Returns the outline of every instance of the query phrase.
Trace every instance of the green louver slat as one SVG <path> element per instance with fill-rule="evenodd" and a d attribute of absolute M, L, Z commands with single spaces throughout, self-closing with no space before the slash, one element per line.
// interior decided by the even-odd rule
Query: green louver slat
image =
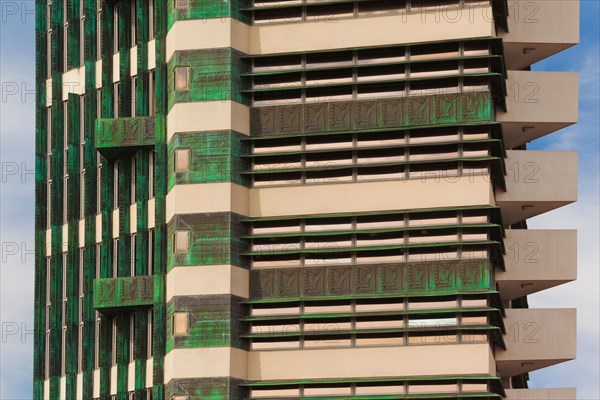
<path fill-rule="evenodd" d="M 302 89 L 310 90 L 311 89 L 319 89 L 340 87 L 347 86 L 357 86 L 357 87 L 376 84 L 388 84 L 405 82 L 407 83 L 427 81 L 428 82 L 442 81 L 450 79 L 486 77 L 500 79 L 504 78 L 503 74 L 499 73 L 483 73 L 481 74 L 460 74 L 446 75 L 438 77 L 416 78 L 410 78 L 386 80 L 366 81 L 346 83 L 336 83 L 305 85 L 289 85 L 280 87 L 276 87 L 255 89 L 244 89 L 240 91 L 243 93 L 266 93 L 297 90 Z"/>
<path fill-rule="evenodd" d="M 417 248 L 434 248 L 456 246 L 461 246 L 466 247 L 470 246 L 491 245 L 501 245 L 499 241 L 488 241 L 456 242 L 446 242 L 426 243 L 399 245 L 380 246 L 358 247 L 332 247 L 325 246 L 321 249 L 307 249 L 279 250 L 253 251 L 242 254 L 245 255 L 252 256 L 275 255 L 298 254 L 317 254 L 340 253 L 351 252 L 374 251 L 380 251 Z"/>
<path fill-rule="evenodd" d="M 453 211 L 482 210 L 492 210 L 498 218 L 499 216 L 500 207 L 496 206 L 469 206 L 465 207 L 437 208 L 408 209 L 389 211 L 380 211 L 372 212 L 328 214 L 293 216 L 271 217 L 263 217 L 243 218 L 242 222 L 284 221 L 288 221 L 304 219 L 334 218 L 339 217 L 367 216 L 386 215 L 411 214 L 417 214 L 434 212 Z"/>

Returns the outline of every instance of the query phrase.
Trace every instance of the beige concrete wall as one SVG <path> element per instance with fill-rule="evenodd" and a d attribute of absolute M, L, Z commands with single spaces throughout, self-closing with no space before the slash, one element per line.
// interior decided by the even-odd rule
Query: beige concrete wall
<path fill-rule="evenodd" d="M 62 75 L 62 83 L 63 87 L 62 92 L 62 100 L 64 101 L 68 100 L 69 92 L 78 95 L 83 95 L 85 92 L 85 67 L 71 69 Z"/>
<path fill-rule="evenodd" d="M 506 389 L 507 400 L 572 400 L 576 399 L 576 388 L 541 388 L 539 389 Z"/>
<path fill-rule="evenodd" d="M 509 70 L 507 82 L 507 112 L 497 110 L 497 120 L 502 123 L 505 144 L 506 148 L 513 148 L 567 126 L 574 124 L 578 121 L 578 73 L 561 72 L 519 71 Z"/>
<path fill-rule="evenodd" d="M 246 135 L 250 135 L 250 112 L 248 107 L 233 101 L 211 101 L 207 102 L 177 103 L 173 106 L 167 117 L 167 142 L 177 133 L 223 130 L 233 130 Z"/>
<path fill-rule="evenodd" d="M 453 181 L 441 179 L 420 179 L 416 180 L 329 184 L 271 188 L 251 189 L 250 194 L 250 217 L 263 217 L 287 215 L 302 215 L 336 213 L 429 208 L 494 204 L 489 177 L 484 176 L 458 178 Z"/>
<path fill-rule="evenodd" d="M 247 367 L 247 360 L 248 352 L 242 350 L 226 347 L 216 347 L 214 348 L 174 349 L 166 354 L 164 362 L 164 382 L 167 383 L 173 379 L 198 378 L 225 377 L 229 376 L 244 379 L 248 376 Z"/>
<path fill-rule="evenodd" d="M 166 197 L 166 217 L 167 223 L 176 214 L 184 214 L 214 212 L 234 212 L 245 216 L 249 215 L 248 208 L 248 198 L 250 189 L 233 183 L 226 183 L 189 184 L 181 185 L 175 185 L 169 192 Z"/>
<path fill-rule="evenodd" d="M 259 380 L 337 378 L 400 376 L 462 375 L 475 374 L 495 376 L 495 364 L 488 344 L 462 344 L 460 345 L 434 345 L 395 347 L 356 348 L 250 352 L 248 356 L 248 380 Z"/>
<path fill-rule="evenodd" d="M 175 296 L 209 295 L 230 294 L 245 298 L 249 298 L 249 271 L 232 265 L 205 265 L 201 266 L 188 266 L 176 267 L 167 273 L 166 280 L 166 301 L 167 303 Z"/>
<path fill-rule="evenodd" d="M 504 42 L 505 55 L 508 68 L 520 69 L 559 52 L 579 42 L 579 0 L 555 0 L 551 1 L 539 0 L 508 0 L 510 15 L 508 19 L 509 25 L 509 32 L 499 32 Z"/>
<path fill-rule="evenodd" d="M 506 166 L 507 170 L 506 183 L 506 191 L 496 188 L 496 202 L 502 209 L 503 223 L 509 225 L 560 207 L 573 202 L 577 200 L 577 151 L 528 151 L 507 151 Z"/>
<path fill-rule="evenodd" d="M 488 176 L 471 176 L 449 180 L 432 178 L 415 180 L 313 185 L 249 189 L 235 184 L 225 183 L 177 185 L 167 194 L 167 222 L 176 214 L 232 211 L 246 216 L 259 217 L 374 211 L 486 205 L 494 205 L 491 183 Z"/>
<path fill-rule="evenodd" d="M 574 359 L 576 355 L 576 309 L 507 309 L 505 321 L 507 332 L 505 339 L 507 350 L 497 349 L 496 354 L 496 359 L 501 376 L 506 377 L 513 376 L 562 362 Z"/>
<path fill-rule="evenodd" d="M 166 58 L 170 59 L 175 51 L 197 49 L 225 47 L 233 47 L 245 53 L 254 55 L 303 51 L 310 51 L 403 43 L 408 43 L 495 36 L 495 30 L 491 15 L 491 7 L 488 5 L 460 10 L 453 8 L 436 8 L 435 10 L 410 14 L 402 13 L 386 15 L 346 19 L 340 19 L 336 21 L 309 21 L 301 23 L 292 23 L 249 26 L 230 19 L 213 19 L 176 22 L 168 33 Z M 430 29 L 434 24 L 436 29 Z"/>
<path fill-rule="evenodd" d="M 85 247 L 85 219 L 81 219 L 79 220 L 78 229 L 79 233 L 78 236 L 79 248 L 81 248 Z"/>
<path fill-rule="evenodd" d="M 575 280 L 577 276 L 577 230 L 532 230 L 506 230 L 505 244 L 506 250 L 505 261 L 506 271 L 496 271 L 496 280 L 500 285 L 502 298 L 506 300 L 520 297 L 571 281 Z"/>

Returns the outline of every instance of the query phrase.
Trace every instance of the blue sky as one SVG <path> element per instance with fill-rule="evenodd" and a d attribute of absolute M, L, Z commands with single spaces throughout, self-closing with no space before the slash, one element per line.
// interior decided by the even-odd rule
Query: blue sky
<path fill-rule="evenodd" d="M 0 104 L 0 151 L 2 171 L 2 183 L 0 197 L 0 231 L 2 247 L 2 263 L 0 271 L 0 317 L 2 337 L 0 343 L 0 400 L 30 399 L 32 377 L 33 275 L 34 141 L 34 28 L 33 1 L 16 1 L 0 0 L 0 81 L 2 85 L 2 98 Z M 576 71 L 580 73 L 580 124 L 557 132 L 531 143 L 529 149 L 579 150 L 579 199 L 576 203 L 529 220 L 529 228 L 579 229 L 579 248 L 578 252 L 579 272 L 577 281 L 529 297 L 530 307 L 578 307 L 578 360 L 557 365 L 531 374 L 531 387 L 577 386 L 579 399 L 600 399 L 599 380 L 599 291 L 599 192 L 600 60 L 600 2 L 596 0 L 583 0 L 581 4 L 581 44 L 535 65 L 533 70 L 556 71 Z"/>

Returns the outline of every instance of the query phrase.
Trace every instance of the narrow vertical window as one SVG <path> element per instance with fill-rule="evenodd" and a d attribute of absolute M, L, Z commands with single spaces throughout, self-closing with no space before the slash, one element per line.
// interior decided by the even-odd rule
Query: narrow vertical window
<path fill-rule="evenodd" d="M 130 15 L 131 21 L 130 27 L 131 25 L 131 46 L 129 47 L 134 47 L 136 46 L 137 38 L 137 18 L 136 1 L 131 1 L 131 11 Z"/>
<path fill-rule="evenodd" d="M 118 277 L 119 254 L 119 239 L 117 238 L 116 237 L 113 241 L 112 251 L 113 255 L 112 272 L 112 277 Z"/>
<path fill-rule="evenodd" d="M 94 364 L 96 370 L 100 367 L 100 345 L 101 321 L 99 317 L 99 313 L 96 312 L 95 330 L 94 351 Z"/>
<path fill-rule="evenodd" d="M 97 2 L 98 11 L 97 9 L 96 32 L 96 56 L 97 60 L 101 60 L 102 56 L 103 49 L 102 42 L 103 44 L 102 35 L 103 34 L 102 27 L 102 19 L 103 15 L 102 8 L 102 1 Z"/>
<path fill-rule="evenodd" d="M 101 117 L 102 119 L 102 89 L 97 89 L 96 92 L 96 118 L 100 119 Z"/>
<path fill-rule="evenodd" d="M 68 2 L 67 0 L 63 0 L 63 44 L 63 72 L 67 72 L 69 67 L 68 62 L 68 43 L 69 29 L 69 25 L 67 17 Z"/>
<path fill-rule="evenodd" d="M 189 324 L 189 314 L 186 312 L 175 312 L 172 319 L 172 330 L 173 336 L 185 336 L 188 334 Z"/>
<path fill-rule="evenodd" d="M 113 366 L 117 364 L 117 332 L 118 334 L 117 318 L 113 316 L 112 320 L 112 324 L 111 347 L 111 352 L 112 364 Z"/>
<path fill-rule="evenodd" d="M 130 238 L 130 275 L 132 276 L 136 276 L 136 234 L 132 234 Z"/>
<path fill-rule="evenodd" d="M 189 253 L 190 231 L 186 230 L 180 230 L 175 232 L 174 237 L 174 245 L 175 253 Z"/>
<path fill-rule="evenodd" d="M 120 102 L 119 104 L 120 89 L 120 85 L 118 82 L 113 84 L 113 110 L 114 118 L 119 118 L 119 108 Z"/>
<path fill-rule="evenodd" d="M 135 324 L 136 320 L 135 317 L 135 313 L 131 313 L 130 316 L 129 337 L 129 362 L 133 362 L 135 357 Z"/>
<path fill-rule="evenodd" d="M 156 71 L 152 70 L 148 72 L 148 99 L 149 115 L 151 116 L 155 115 L 156 110 L 155 95 L 155 72 Z"/>
<path fill-rule="evenodd" d="M 79 2 L 80 7 L 79 12 L 80 17 L 79 38 L 80 63 L 80 66 L 83 66 L 85 62 L 85 4 L 84 0 Z"/>
<path fill-rule="evenodd" d="M 155 0 L 149 0 L 148 3 L 148 40 L 150 41 L 154 39 L 154 4 Z"/>
<path fill-rule="evenodd" d="M 147 358 L 151 358 L 153 354 L 152 350 L 153 340 L 153 309 L 149 309 L 148 312 L 148 321 L 147 328 L 148 326 L 147 335 Z"/>
<path fill-rule="evenodd" d="M 185 172 L 189 170 L 190 154 L 190 149 L 186 148 L 181 149 L 175 149 L 175 158 L 174 162 L 175 166 L 175 172 Z"/>
<path fill-rule="evenodd" d="M 153 273 L 154 251 L 154 230 L 149 228 L 148 233 L 148 268 L 147 275 L 151 276 Z"/>
<path fill-rule="evenodd" d="M 47 73 L 47 77 L 49 80 L 52 76 L 52 56 L 53 58 L 52 49 L 52 29 L 50 28 L 47 33 L 47 47 L 46 51 L 47 55 L 47 61 L 46 65 Z"/>
<path fill-rule="evenodd" d="M 115 54 L 119 52 L 119 48 L 120 44 L 119 39 L 119 4 L 115 3 L 114 7 L 113 18 L 113 53 Z"/>
<path fill-rule="evenodd" d="M 63 224 L 67 224 L 69 217 L 68 213 L 69 209 L 68 207 L 69 191 L 69 176 L 65 174 L 63 181 L 63 187 L 62 210 Z"/>
<path fill-rule="evenodd" d="M 103 166 L 102 159 L 99 152 L 97 152 L 96 155 L 97 172 L 96 187 L 96 213 L 99 214 L 102 212 L 102 172 Z"/>
<path fill-rule="evenodd" d="M 62 329 L 61 334 L 61 376 L 65 376 L 66 367 L 65 369 L 66 363 L 66 327 L 65 325 Z"/>
<path fill-rule="evenodd" d="M 175 67 L 175 89 L 179 91 L 184 91 L 189 90 L 189 81 L 190 67 Z"/>
<path fill-rule="evenodd" d="M 149 189 L 149 198 L 154 198 L 155 193 L 154 182 L 154 172 L 155 152 L 150 150 L 149 159 L 148 183 Z"/>
<path fill-rule="evenodd" d="M 119 206 L 119 161 L 115 161 L 113 165 L 113 209 L 117 209 Z"/>
<path fill-rule="evenodd" d="M 134 117 L 137 115 L 137 91 L 138 81 L 137 76 L 132 78 L 131 87 L 131 116 Z"/>
<path fill-rule="evenodd" d="M 137 182 L 136 165 L 136 161 L 135 157 L 132 157 L 131 162 L 130 183 L 131 200 L 131 204 L 135 204 L 137 200 L 136 189 L 137 191 Z"/>

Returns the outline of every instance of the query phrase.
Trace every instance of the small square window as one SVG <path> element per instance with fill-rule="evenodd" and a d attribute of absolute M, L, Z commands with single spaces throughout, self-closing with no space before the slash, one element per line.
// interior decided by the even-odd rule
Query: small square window
<path fill-rule="evenodd" d="M 175 232 L 174 240 L 175 242 L 175 253 L 188 253 L 189 251 L 189 236 L 190 234 L 188 230 L 181 230 Z"/>
<path fill-rule="evenodd" d="M 189 75 L 190 67 L 175 67 L 175 89 L 179 91 L 184 91 L 189 90 Z"/>
<path fill-rule="evenodd" d="M 176 149 L 175 154 L 175 172 L 185 172 L 189 170 L 190 150 L 191 149 Z"/>
<path fill-rule="evenodd" d="M 188 335 L 189 315 L 187 312 L 178 312 L 174 313 L 172 322 L 173 324 L 172 330 L 173 332 L 173 336 L 184 336 Z"/>
<path fill-rule="evenodd" d="M 189 7 L 189 0 L 174 0 L 175 2 L 175 8 L 180 9 L 190 8 Z"/>

